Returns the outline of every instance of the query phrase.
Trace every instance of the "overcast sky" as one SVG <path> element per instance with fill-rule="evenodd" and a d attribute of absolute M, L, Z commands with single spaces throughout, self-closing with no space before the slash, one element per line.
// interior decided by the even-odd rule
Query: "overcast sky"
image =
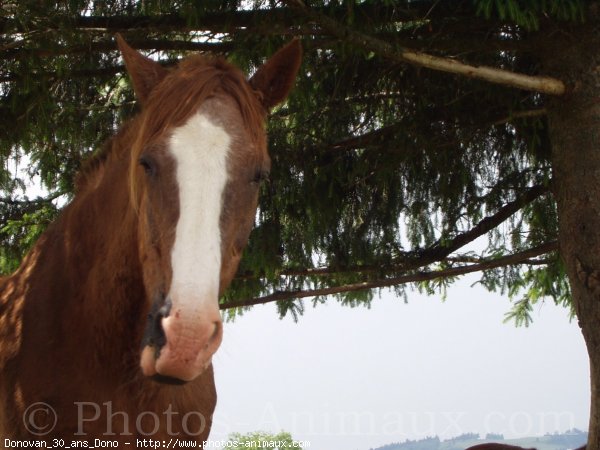
<path fill-rule="evenodd" d="M 485 433 L 503 433 L 506 438 L 566 431 L 573 427 L 586 430 L 589 414 L 589 376 L 586 349 L 576 321 L 569 323 L 567 311 L 548 302 L 535 308 L 533 326 L 518 329 L 501 321 L 510 304 L 507 299 L 470 285 L 476 277 L 463 279 L 451 290 L 445 303 L 438 298 L 410 295 L 408 304 L 390 294 L 374 301 L 371 309 L 342 307 L 333 302 L 307 311 L 297 324 L 290 317 L 280 320 L 273 305 L 260 306 L 225 327 L 225 340 L 214 361 L 219 398 L 211 439 L 225 438 L 230 432 L 267 431 L 289 431 L 296 440 L 310 440 L 312 450 L 366 450 L 389 443 L 435 435 L 445 438 L 468 432 Z"/>

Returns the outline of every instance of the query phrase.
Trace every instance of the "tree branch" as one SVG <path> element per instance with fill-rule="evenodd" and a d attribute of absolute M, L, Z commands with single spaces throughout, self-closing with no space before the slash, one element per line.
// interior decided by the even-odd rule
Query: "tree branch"
<path fill-rule="evenodd" d="M 0 203 L 11 205 L 27 205 L 36 204 L 49 203 L 66 194 L 66 192 L 62 191 L 58 191 L 53 193 L 46 197 L 40 197 L 31 200 L 15 199 L 9 198 L 11 197 L 0 198 Z"/>
<path fill-rule="evenodd" d="M 527 264 L 529 259 L 557 250 L 558 246 L 556 240 L 524 251 L 478 263 L 436 271 L 428 271 L 377 280 L 311 290 L 300 290 L 274 293 L 269 295 L 255 298 L 227 302 L 220 305 L 221 310 L 239 307 L 245 307 L 277 301 L 288 301 L 302 298 L 332 295 L 348 292 L 353 292 L 379 288 L 385 288 L 415 282 L 421 282 L 441 278 L 455 277 L 475 272 L 493 269 L 504 266 Z"/>
<path fill-rule="evenodd" d="M 125 65 L 116 65 L 116 66 L 96 68 L 73 70 L 69 72 L 40 72 L 28 73 L 27 75 L 39 80 L 41 78 L 56 80 L 60 80 L 76 78 L 97 77 L 110 77 L 120 73 L 125 73 L 126 69 Z M 21 74 L 10 74 L 0 78 L 0 83 L 18 81 L 24 78 Z M 170 67 L 175 66 L 178 62 L 178 60 L 160 60 L 162 61 L 156 61 L 164 67 Z"/>
<path fill-rule="evenodd" d="M 366 132 L 360 135 L 351 136 L 336 142 L 326 144 L 319 148 L 323 151 L 330 152 L 346 151 L 353 150 L 367 146 L 378 140 L 383 141 L 391 135 L 399 130 L 403 129 L 403 124 L 399 122 L 395 123 Z M 529 110 L 515 111 L 508 115 L 496 120 L 490 123 L 485 126 L 498 125 L 511 122 L 518 119 L 537 117 L 544 117 L 547 113 L 547 109 L 543 108 Z"/>
<path fill-rule="evenodd" d="M 265 24 L 272 30 L 274 26 L 288 28 L 296 25 L 300 22 L 294 9 L 274 7 L 266 9 L 226 11 L 222 12 L 207 11 L 197 20 L 198 24 L 191 23 L 187 17 L 179 14 L 147 15 L 124 15 L 104 16 L 86 15 L 72 16 L 60 15 L 28 22 L 10 17 L 0 17 L 0 33 L 25 33 L 35 31 L 59 30 L 66 25 L 70 28 L 108 32 L 124 32 L 140 29 L 147 31 L 176 32 L 202 31 L 204 30 L 216 33 L 226 33 L 235 28 L 252 29 Z M 445 10 L 436 8 L 437 15 L 430 14 L 428 19 L 423 19 L 428 13 L 429 7 L 417 2 L 409 8 L 394 6 L 385 7 L 375 2 L 368 2 L 353 6 L 353 14 L 359 18 L 367 19 L 372 23 L 409 22 L 422 22 L 435 17 L 445 19 L 450 9 L 455 15 L 457 12 L 455 4 Z M 338 7 L 319 7 L 318 10 L 340 19 L 348 14 L 348 8 L 344 6 Z M 463 19 L 470 24 L 474 22 L 471 11 L 464 11 Z"/>
<path fill-rule="evenodd" d="M 494 215 L 486 217 L 469 230 L 459 234 L 449 240 L 440 241 L 426 249 L 416 252 L 417 255 L 425 261 L 431 261 L 424 265 L 443 260 L 447 256 L 481 236 L 495 228 L 526 205 L 549 191 L 546 186 L 534 186 L 526 191 L 516 199 L 499 209 Z"/>
<path fill-rule="evenodd" d="M 28 49 L 13 49 L 0 50 L 0 59 L 10 59 L 14 58 L 18 55 L 27 58 L 32 56 L 43 57 L 50 57 L 66 55 L 83 54 L 88 54 L 91 52 L 103 52 L 116 51 L 118 48 L 115 40 L 106 41 L 92 42 L 87 44 L 68 46 L 62 46 L 53 48 L 47 47 L 40 47 Z M 170 51 L 174 50 L 185 51 L 193 51 L 208 52 L 216 54 L 224 54 L 230 52 L 233 48 L 232 43 L 228 42 L 211 43 L 207 42 L 198 42 L 175 40 L 166 40 L 166 39 L 154 40 L 150 39 L 138 40 L 133 39 L 127 42 L 134 48 L 140 50 Z"/>
<path fill-rule="evenodd" d="M 430 247 L 407 252 L 400 257 L 394 259 L 390 265 L 386 267 L 379 265 L 360 265 L 348 267 L 326 267 L 306 269 L 300 272 L 296 270 L 284 270 L 278 275 L 289 276 L 327 276 L 342 273 L 373 273 L 383 269 L 389 272 L 405 272 L 446 260 L 449 255 L 495 228 L 529 203 L 548 192 L 547 188 L 543 186 L 535 186 L 525 191 L 521 196 L 499 209 L 495 214 L 486 217 L 469 230 L 458 234 L 451 239 L 436 242 Z M 256 278 L 261 275 L 246 273 L 237 279 L 247 279 Z"/>
<path fill-rule="evenodd" d="M 512 122 L 516 119 L 528 118 L 537 117 L 542 117 L 547 115 L 547 108 L 541 108 L 537 109 L 518 111 L 512 112 L 510 115 L 497 120 L 492 125 L 500 125 L 506 123 Z"/>
<path fill-rule="evenodd" d="M 335 152 L 351 150 L 367 146 L 377 140 L 382 140 L 401 129 L 403 124 L 399 123 L 394 123 L 394 124 L 382 127 L 365 133 L 360 135 L 356 135 L 327 145 L 322 149 L 329 152 L 337 151 Z"/>
<path fill-rule="evenodd" d="M 418 66 L 478 79 L 497 84 L 509 86 L 529 91 L 538 92 L 558 96 L 565 94 L 567 89 L 562 81 L 551 77 L 526 75 L 486 66 L 474 66 L 462 63 L 456 60 L 432 55 L 401 47 L 395 47 L 386 42 L 353 30 L 317 11 L 309 8 L 300 0 L 283 0 L 289 7 L 298 11 L 315 22 L 328 32 L 340 39 L 376 53 L 393 61 L 412 64 Z"/>

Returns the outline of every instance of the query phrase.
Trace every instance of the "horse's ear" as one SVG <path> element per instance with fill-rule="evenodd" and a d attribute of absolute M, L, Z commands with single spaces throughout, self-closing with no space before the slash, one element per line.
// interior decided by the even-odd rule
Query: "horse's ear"
<path fill-rule="evenodd" d="M 127 71 L 131 79 L 136 96 L 143 106 L 146 101 L 150 92 L 166 75 L 169 72 L 159 64 L 151 59 L 144 56 L 140 53 L 129 46 L 121 36 L 117 33 L 116 38 L 118 47 L 122 54 Z"/>
<path fill-rule="evenodd" d="M 293 86 L 301 62 L 302 54 L 302 47 L 300 41 L 296 39 L 291 42 L 279 50 L 265 63 L 256 72 L 249 81 L 252 87 L 260 93 L 263 106 L 268 111 L 281 102 L 287 97 Z"/>

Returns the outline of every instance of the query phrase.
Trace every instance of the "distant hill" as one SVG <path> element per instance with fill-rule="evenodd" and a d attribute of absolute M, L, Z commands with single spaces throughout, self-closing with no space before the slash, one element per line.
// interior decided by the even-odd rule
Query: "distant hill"
<path fill-rule="evenodd" d="M 490 434 L 482 439 L 478 434 L 470 433 L 465 434 L 449 439 L 443 441 L 437 437 L 429 437 L 419 440 L 407 440 L 403 442 L 391 443 L 371 450 L 464 450 L 471 446 L 488 442 L 499 442 L 519 446 L 526 448 L 535 448 L 538 450 L 566 450 L 578 448 L 584 444 L 587 440 L 587 432 L 575 429 L 560 434 L 558 433 L 535 437 L 528 437 L 516 439 L 504 439 L 502 435 L 496 434 Z"/>

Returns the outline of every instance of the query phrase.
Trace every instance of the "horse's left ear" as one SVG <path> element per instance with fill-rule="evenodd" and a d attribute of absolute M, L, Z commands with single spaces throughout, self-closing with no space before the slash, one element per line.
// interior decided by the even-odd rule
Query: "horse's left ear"
<path fill-rule="evenodd" d="M 293 86 L 302 58 L 302 48 L 300 40 L 296 39 L 291 42 L 279 50 L 265 63 L 256 72 L 249 81 L 252 87 L 260 93 L 263 106 L 268 111 L 281 102 L 287 97 Z"/>
<path fill-rule="evenodd" d="M 144 56 L 134 49 L 129 46 L 121 36 L 117 33 L 116 38 L 118 47 L 121 52 L 137 98 L 142 105 L 145 103 L 152 89 L 167 75 L 168 71 L 157 62 Z"/>

